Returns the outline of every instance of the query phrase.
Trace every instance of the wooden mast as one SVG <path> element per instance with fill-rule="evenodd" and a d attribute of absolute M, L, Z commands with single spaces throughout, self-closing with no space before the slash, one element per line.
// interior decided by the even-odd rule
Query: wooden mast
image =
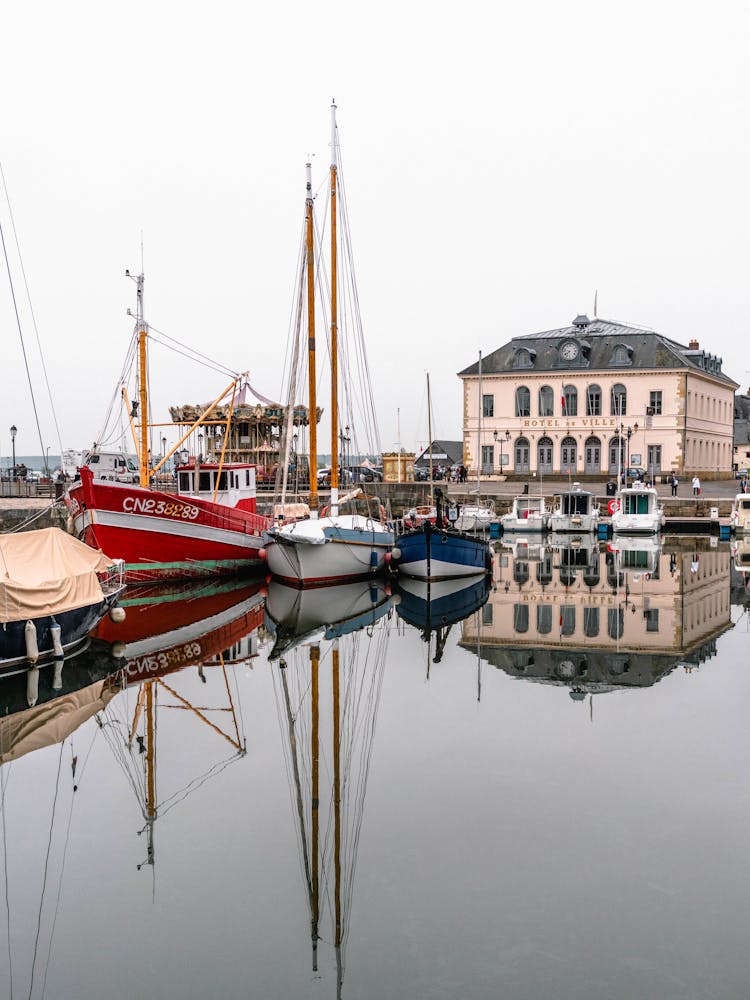
<path fill-rule="evenodd" d="M 139 357 L 139 402 L 141 423 L 140 424 L 140 486 L 145 488 L 149 486 L 148 423 L 147 368 L 147 345 L 148 327 L 144 320 L 143 293 L 145 277 L 142 272 L 136 277 L 137 291 L 137 305 L 136 328 L 138 335 Z"/>
<path fill-rule="evenodd" d="M 340 682 L 339 659 L 339 643 L 337 638 L 333 644 L 332 657 L 333 728 L 333 767 L 334 787 L 333 791 L 334 809 L 334 872 L 335 882 L 334 891 L 335 931 L 334 942 L 337 954 L 337 963 L 340 976 L 340 950 L 342 938 L 341 877 L 341 782 L 340 759 Z"/>
<path fill-rule="evenodd" d="M 307 282 L 308 336 L 308 386 L 310 435 L 309 440 L 309 504 L 312 516 L 317 518 L 318 506 L 317 461 L 317 414 L 316 391 L 315 336 L 314 256 L 313 225 L 313 205 L 311 171 L 311 164 L 309 161 L 306 165 L 306 248 Z"/>
<path fill-rule="evenodd" d="M 331 103 L 331 153 L 330 176 L 331 246 L 331 421 L 331 515 L 338 515 L 339 459 L 338 450 L 338 335 L 337 312 L 337 150 L 336 105 Z"/>

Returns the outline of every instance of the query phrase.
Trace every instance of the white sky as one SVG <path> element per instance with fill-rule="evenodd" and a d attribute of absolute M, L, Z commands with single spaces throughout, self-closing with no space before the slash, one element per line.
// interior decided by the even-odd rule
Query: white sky
<path fill-rule="evenodd" d="M 279 398 L 303 206 L 305 155 L 315 151 L 314 182 L 321 182 L 328 162 L 329 104 L 336 97 L 360 296 L 384 448 L 395 445 L 399 406 L 403 444 L 426 441 L 425 371 L 431 372 L 437 436 L 459 439 L 463 413 L 458 371 L 516 335 L 564 325 L 578 312 L 592 313 L 595 288 L 601 316 L 648 325 L 684 343 L 692 337 L 724 359 L 724 371 L 748 387 L 749 88 L 747 7 L 740 2 L 685 2 L 391 3 L 79 3 L 6 4 L 2 19 L 0 152 L 65 447 L 87 446 L 98 434 L 130 338 L 134 288 L 122 272 L 139 270 L 141 231 L 145 240 L 146 312 L 150 324 L 250 375 L 260 392 Z M 18 424 L 17 454 L 39 453 L 4 263 L 0 263 L 3 392 L 0 396 L 0 454 L 10 453 L 9 424 Z M 224 384 L 222 377 L 159 353 L 153 360 L 155 418 L 167 419 L 167 404 L 206 401 Z M 58 450 L 27 311 L 22 316 L 46 444 Z M 0 205 L 7 242 L 13 243 L 5 204 Z"/>

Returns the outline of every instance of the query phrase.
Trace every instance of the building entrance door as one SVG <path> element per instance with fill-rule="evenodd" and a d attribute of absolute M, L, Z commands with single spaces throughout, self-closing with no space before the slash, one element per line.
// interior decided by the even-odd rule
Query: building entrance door
<path fill-rule="evenodd" d="M 647 454 L 648 460 L 647 470 L 652 479 L 658 476 L 661 472 L 661 455 L 662 449 L 660 445 L 649 445 Z"/>
<path fill-rule="evenodd" d="M 538 442 L 538 463 L 537 461 L 538 470 L 541 475 L 551 475 L 553 471 L 553 443 L 550 438 L 544 437 Z"/>
<path fill-rule="evenodd" d="M 585 474 L 590 475 L 598 475 L 601 470 L 601 443 L 599 439 L 595 437 L 590 437 L 585 444 Z"/>
<path fill-rule="evenodd" d="M 567 437 L 563 439 L 561 446 L 561 472 L 565 474 L 575 474 L 577 463 L 577 447 L 575 439 L 571 437 Z"/>
<path fill-rule="evenodd" d="M 529 441 L 525 438 L 520 438 L 515 442 L 514 455 L 515 459 L 514 464 L 514 471 L 518 474 L 528 474 L 530 470 L 530 450 Z"/>

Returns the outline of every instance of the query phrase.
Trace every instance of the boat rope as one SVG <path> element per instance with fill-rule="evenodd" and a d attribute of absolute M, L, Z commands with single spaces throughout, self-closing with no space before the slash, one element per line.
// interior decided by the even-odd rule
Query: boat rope
<path fill-rule="evenodd" d="M 70 745 L 71 750 L 72 790 L 68 819 L 66 830 L 59 876 L 56 901 L 50 930 L 48 950 L 45 964 L 43 981 L 40 1000 L 43 1000 L 45 994 L 52 951 L 54 936 L 61 898 L 63 879 L 69 843 L 74 806 L 76 799 L 75 793 L 78 786 L 75 782 L 76 758 L 73 747 L 73 742 L 71 738 Z M 89 750 L 89 754 L 97 735 L 98 727 L 94 727 L 94 731 Z"/>
<path fill-rule="evenodd" d="M 0 163 L 0 173 L 17 254 L 26 293 L 32 324 L 34 329 L 52 413 L 60 449 L 61 461 L 63 449 L 62 439 L 48 376 L 44 355 L 42 351 L 39 333 L 22 256 L 13 213 L 2 163 Z"/>
<path fill-rule="evenodd" d="M 212 358 L 203 354 L 190 346 L 154 327 L 149 326 L 149 333 L 155 342 L 188 358 L 204 365 L 231 379 L 236 379 L 240 377 L 240 373 Z M 157 334 L 172 343 L 165 344 L 152 334 Z M 179 350 L 171 345 L 177 345 L 184 350 Z"/>
<path fill-rule="evenodd" d="M 30 524 L 44 515 L 49 513 L 52 509 L 59 505 L 61 501 L 53 501 L 48 505 L 41 509 L 18 524 L 5 533 L 10 534 L 25 530 Z"/>
<path fill-rule="evenodd" d="M 213 777 L 219 774 L 230 765 L 244 756 L 244 751 L 237 751 L 231 755 L 213 764 L 206 772 L 194 778 L 184 786 L 165 799 L 159 802 L 159 814 L 162 818 L 175 806 L 179 804 Z"/>
<path fill-rule="evenodd" d="M 32 998 L 36 963 L 40 934 L 44 899 L 46 888 L 55 817 L 60 784 L 60 778 L 64 745 L 64 741 L 60 746 L 60 750 L 51 817 L 48 842 L 43 873 L 42 886 L 33 953 L 29 991 L 29 1000 Z"/>
<path fill-rule="evenodd" d="M 0 239 L 2 245 L 16 320 L 31 397 L 40 446 L 42 455 L 47 455 L 44 447 L 38 411 L 32 383 L 26 349 L 13 280 L 2 223 L 0 221 Z"/>

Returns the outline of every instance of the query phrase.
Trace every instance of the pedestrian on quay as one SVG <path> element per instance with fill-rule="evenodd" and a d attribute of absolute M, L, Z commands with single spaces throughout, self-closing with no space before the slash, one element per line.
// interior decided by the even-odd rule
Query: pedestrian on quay
<path fill-rule="evenodd" d="M 694 497 L 698 497 L 700 494 L 700 485 L 701 487 L 699 476 L 695 475 L 692 480 L 692 485 L 693 493 Z"/>
<path fill-rule="evenodd" d="M 673 474 L 671 481 L 671 495 L 676 498 L 677 495 L 678 481 L 677 476 Z"/>

